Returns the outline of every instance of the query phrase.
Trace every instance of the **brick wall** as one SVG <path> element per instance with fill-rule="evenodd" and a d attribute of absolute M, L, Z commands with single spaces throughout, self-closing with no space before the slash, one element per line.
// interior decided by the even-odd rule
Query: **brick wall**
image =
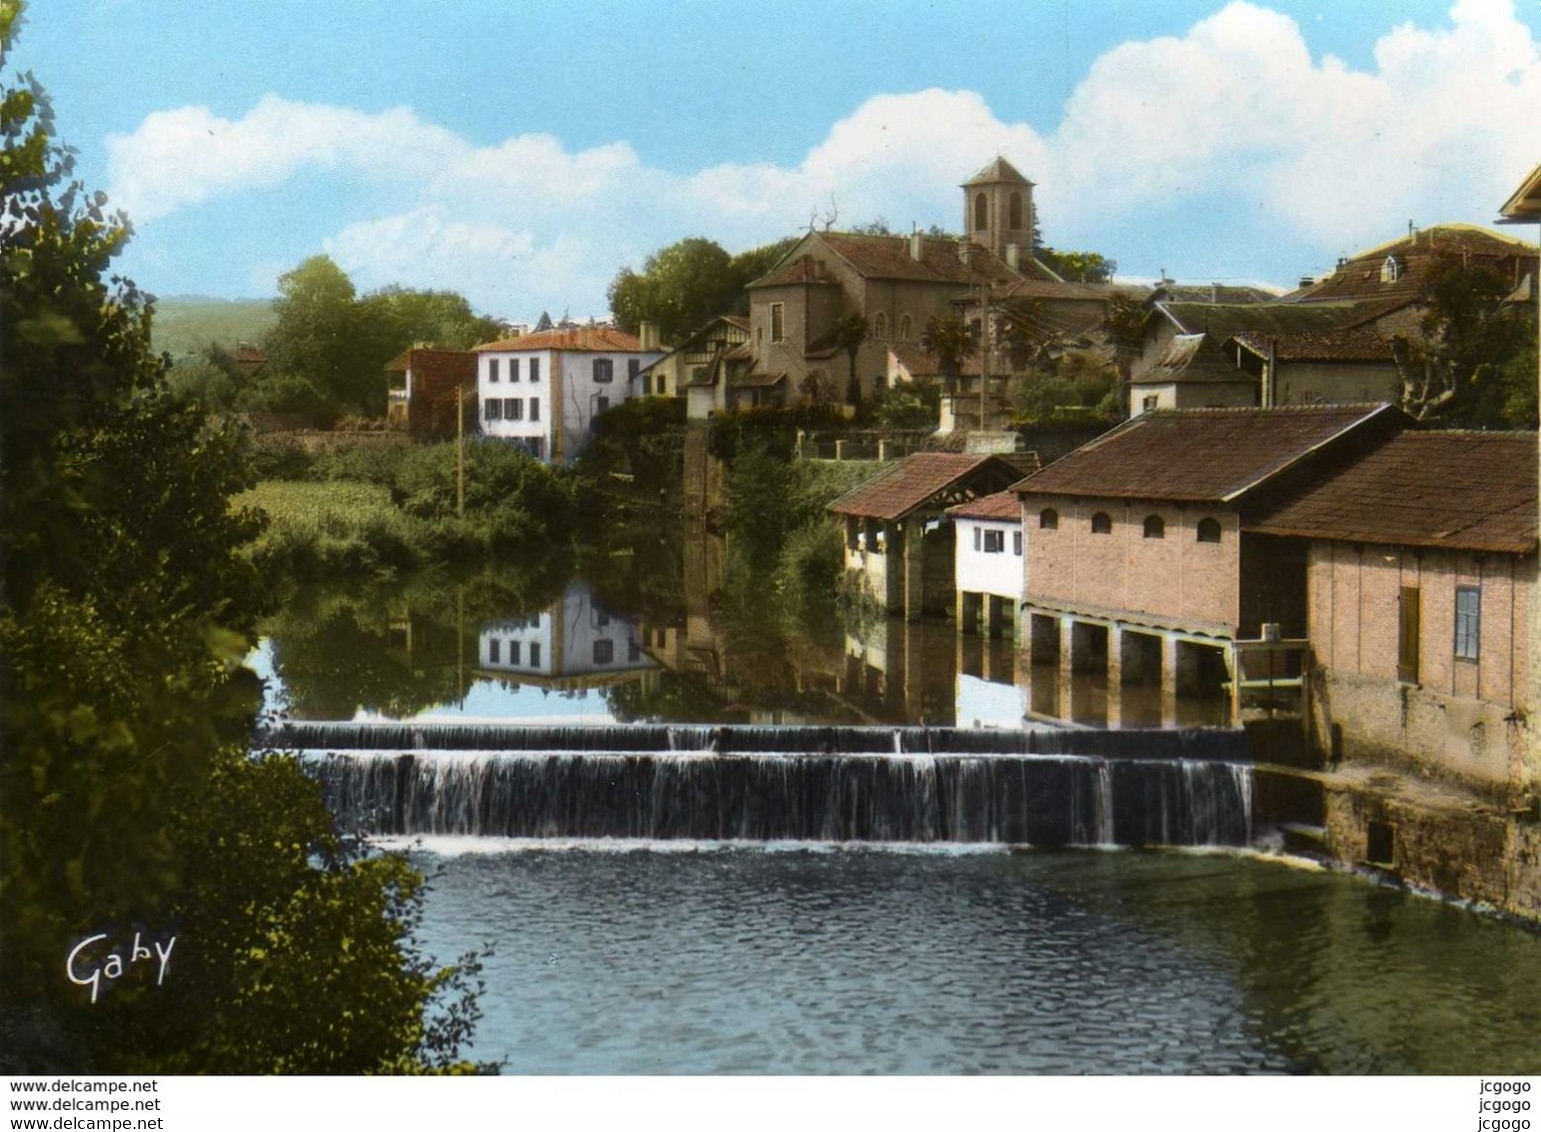
<path fill-rule="evenodd" d="M 1234 512 L 1153 502 L 1032 496 L 1027 499 L 1028 598 L 1146 614 L 1163 620 L 1235 627 L 1239 618 L 1239 523 Z M 1212 517 L 1222 525 L 1220 543 L 1197 542 L 1197 523 Z M 1149 514 L 1161 517 L 1165 524 L 1164 538 L 1145 538 L 1144 521 Z M 1111 534 L 1092 534 L 1091 519 L 1096 512 L 1106 512 L 1112 520 Z M 1058 512 L 1057 530 L 1040 529 L 1039 514 L 1046 507 Z"/>
<path fill-rule="evenodd" d="M 1318 669 L 1312 721 L 1322 745 L 1332 747 L 1334 727 L 1345 758 L 1411 763 L 1434 772 L 1492 787 L 1522 788 L 1535 774 L 1526 767 L 1529 736 L 1521 718 L 1530 698 L 1530 620 L 1536 560 L 1508 555 L 1486 555 L 1316 542 L 1311 547 L 1308 577 L 1310 636 Z M 1398 681 L 1399 590 L 1415 586 L 1420 593 L 1419 681 L 1405 684 Z M 1459 585 L 1479 586 L 1481 594 L 1480 654 L 1475 661 L 1454 656 L 1455 594 Z"/>

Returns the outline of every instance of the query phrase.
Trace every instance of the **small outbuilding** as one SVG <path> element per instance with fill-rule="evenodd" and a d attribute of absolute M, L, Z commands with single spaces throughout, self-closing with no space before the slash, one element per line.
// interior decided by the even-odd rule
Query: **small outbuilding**
<path fill-rule="evenodd" d="M 844 521 L 846 573 L 885 610 L 914 621 L 927 612 L 945 614 L 953 605 L 955 565 L 953 525 L 947 521 L 947 508 L 999 492 L 1021 478 L 1022 470 L 1002 456 L 953 453 L 919 453 L 907 457 L 829 504 L 829 511 Z"/>
<path fill-rule="evenodd" d="M 971 634 L 982 619 L 985 631 L 989 636 L 1012 635 L 1025 584 L 1025 555 L 1021 500 L 1010 491 L 1002 491 L 948 509 L 955 528 L 955 573 L 956 607 L 959 630 Z"/>

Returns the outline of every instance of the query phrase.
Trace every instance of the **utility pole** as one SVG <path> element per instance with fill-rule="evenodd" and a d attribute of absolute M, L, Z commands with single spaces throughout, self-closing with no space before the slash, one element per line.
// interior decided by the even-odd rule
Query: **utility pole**
<path fill-rule="evenodd" d="M 457 419 L 457 517 L 463 519 L 465 502 L 464 430 L 463 398 L 464 386 L 457 382 L 456 397 Z"/>
<path fill-rule="evenodd" d="M 991 338 L 990 285 L 987 281 L 982 286 L 981 356 L 980 418 L 979 429 L 980 433 L 986 432 L 987 408 L 987 389 L 990 373 L 990 346 Z"/>

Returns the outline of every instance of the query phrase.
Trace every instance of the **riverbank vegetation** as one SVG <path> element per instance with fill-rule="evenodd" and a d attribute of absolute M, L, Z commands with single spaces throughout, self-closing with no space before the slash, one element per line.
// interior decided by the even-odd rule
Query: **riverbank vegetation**
<path fill-rule="evenodd" d="M 72 182 L 71 155 L 50 136 L 52 116 L 36 82 L 5 69 L 0 104 L 0 196 L 12 203 L 0 238 L 0 471 L 0 596 L 0 797 L 0 1071 L 8 1073 L 361 1073 L 465 1070 L 459 1050 L 477 1016 L 477 961 L 439 970 L 414 941 L 422 883 L 401 857 L 357 854 L 340 838 L 313 782 L 291 757 L 251 757 L 247 747 L 258 700 L 256 682 L 243 666 L 268 589 L 254 563 L 239 552 L 260 521 L 229 498 L 252 481 L 237 431 L 168 391 L 164 361 L 150 349 L 151 303 L 129 283 L 108 276 L 129 232 L 102 197 Z M 21 6 L 0 0 L 0 69 L 8 68 Z M 160 975 L 131 945 L 142 938 L 165 950 Z"/>

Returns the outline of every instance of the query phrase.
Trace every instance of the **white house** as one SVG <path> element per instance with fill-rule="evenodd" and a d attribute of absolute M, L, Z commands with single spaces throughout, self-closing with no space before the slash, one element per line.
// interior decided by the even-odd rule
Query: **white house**
<path fill-rule="evenodd" d="M 569 584 L 559 601 L 543 611 L 520 618 L 507 618 L 482 626 L 478 636 L 478 667 L 484 672 L 527 684 L 567 690 L 601 685 L 656 669 L 657 663 L 643 651 L 639 629 L 633 621 L 610 615 L 596 599 L 587 584 L 577 580 Z"/>
<path fill-rule="evenodd" d="M 569 462 L 582 452 L 590 437 L 594 419 L 604 411 L 638 393 L 637 376 L 662 355 L 660 350 L 644 350 L 636 337 L 611 328 L 587 327 L 534 333 L 476 346 L 478 391 L 482 434 L 517 443 L 538 458 L 556 465 Z"/>
<path fill-rule="evenodd" d="M 959 626 L 965 632 L 971 632 L 982 615 L 987 633 L 993 636 L 1011 632 L 1025 587 L 1025 552 L 1020 500 L 1009 491 L 1001 491 L 947 509 L 955 527 L 955 585 Z"/>

